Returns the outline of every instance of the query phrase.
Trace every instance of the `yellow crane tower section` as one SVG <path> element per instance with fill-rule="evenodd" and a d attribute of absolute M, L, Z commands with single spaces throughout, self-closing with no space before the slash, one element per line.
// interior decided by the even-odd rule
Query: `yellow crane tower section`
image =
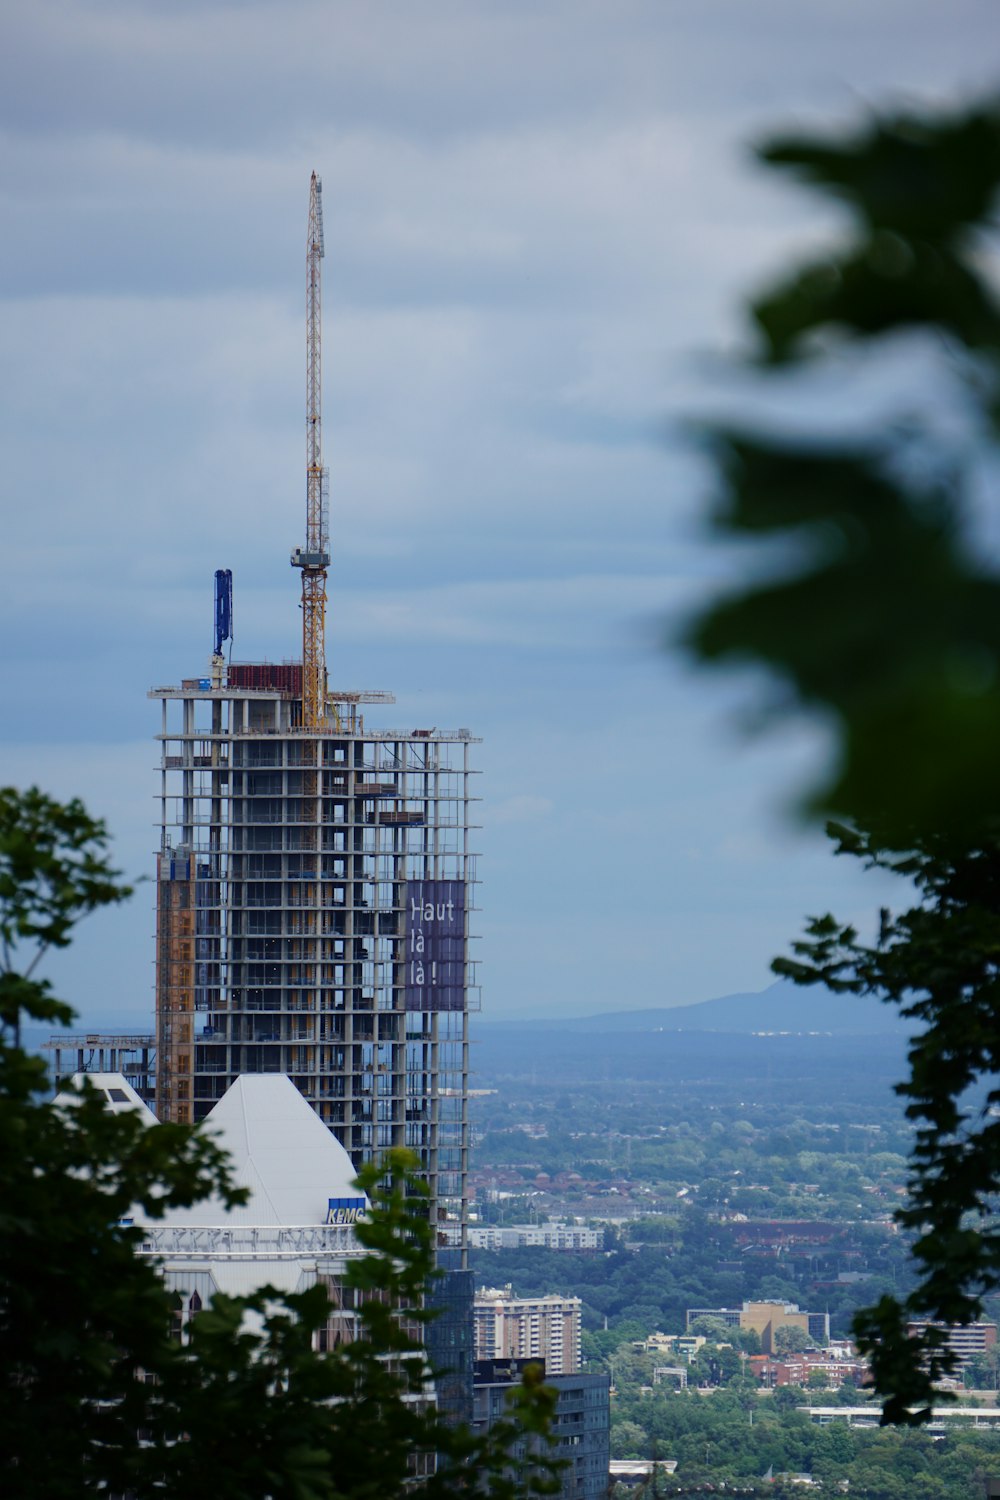
<path fill-rule="evenodd" d="M 314 171 L 311 177 L 306 258 L 306 314 L 307 338 L 306 421 L 307 457 L 306 546 L 292 550 L 291 565 L 302 570 L 302 626 L 303 632 L 302 709 L 303 727 L 313 729 L 319 727 L 326 719 L 325 611 L 327 570 L 330 560 L 328 534 L 328 477 L 322 463 L 321 406 L 321 261 L 324 256 L 324 245 L 321 182 Z"/>

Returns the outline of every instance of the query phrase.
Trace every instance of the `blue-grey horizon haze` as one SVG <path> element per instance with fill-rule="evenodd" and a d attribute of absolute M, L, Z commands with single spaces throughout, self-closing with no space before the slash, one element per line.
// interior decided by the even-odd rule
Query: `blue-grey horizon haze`
<path fill-rule="evenodd" d="M 468 728 L 481 737 L 480 905 L 485 1017 L 572 1015 L 688 1003 L 769 984 L 768 962 L 800 931 L 803 914 L 831 909 L 868 927 L 883 893 L 787 815 L 827 744 L 819 723 L 746 739 L 733 716 L 760 696 L 762 680 L 699 673 L 660 644 L 689 609 L 745 566 L 703 534 L 712 477 L 680 432 L 680 420 L 742 399 L 722 360 L 745 340 L 745 296 L 838 229 L 831 210 L 752 165 L 751 142 L 792 123 L 829 127 L 908 98 L 943 103 L 983 92 L 997 78 L 996 9 L 988 0 L 764 1 L 458 0 L 258 3 L 13 0 L 0 53 L 3 510 L 3 781 L 80 797 L 111 826 L 116 860 L 134 878 L 153 874 L 158 712 L 146 690 L 203 673 L 212 647 L 213 570 L 234 571 L 235 660 L 292 658 L 300 653 L 299 578 L 287 560 L 305 530 L 304 256 L 309 174 L 324 181 L 324 458 L 330 470 L 332 552 L 326 641 L 333 685 L 394 691 L 397 705 L 368 711 L 372 724 Z M 152 1018 L 153 886 L 146 883 L 128 906 L 93 917 L 47 971 L 85 1021 L 132 1028 Z M 835 415 L 858 397 L 846 376 L 828 402 Z"/>

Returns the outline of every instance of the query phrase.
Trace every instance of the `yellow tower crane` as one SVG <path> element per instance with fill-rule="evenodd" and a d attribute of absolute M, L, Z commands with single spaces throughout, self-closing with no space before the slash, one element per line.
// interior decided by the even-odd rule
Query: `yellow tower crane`
<path fill-rule="evenodd" d="M 328 534 L 328 475 L 322 464 L 321 419 L 321 263 L 324 253 L 321 181 L 314 172 L 311 177 L 306 257 L 307 371 L 307 472 L 306 547 L 292 550 L 291 565 L 302 569 L 302 625 L 303 629 L 302 708 L 303 727 L 317 729 L 326 719 L 325 613 L 327 568 L 330 561 Z"/>

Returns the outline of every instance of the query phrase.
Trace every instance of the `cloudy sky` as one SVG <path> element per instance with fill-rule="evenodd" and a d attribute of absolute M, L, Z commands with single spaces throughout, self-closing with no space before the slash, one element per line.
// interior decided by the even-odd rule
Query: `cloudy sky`
<path fill-rule="evenodd" d="M 952 98 L 986 86 L 998 72 L 994 0 L 310 0 L 306 0 L 14 0 L 6 6 L 0 60 L 0 245 L 3 545 L 0 555 L 3 780 L 81 796 L 111 824 L 118 861 L 134 876 L 152 871 L 157 716 L 146 689 L 203 672 L 211 647 L 212 573 L 234 570 L 237 659 L 297 654 L 299 581 L 287 562 L 304 529 L 304 248 L 309 172 L 322 174 L 325 206 L 324 448 L 331 475 L 333 553 L 327 655 L 336 685 L 394 690 L 386 723 L 467 726 L 482 736 L 482 944 L 485 1015 L 570 1014 L 688 1002 L 768 983 L 768 961 L 816 908 L 863 916 L 876 897 L 781 811 L 824 745 L 817 725 L 748 743 L 732 726 L 749 685 L 700 675 L 658 646 L 663 632 L 742 564 L 705 540 L 701 527 L 711 481 L 669 423 L 713 408 L 727 382 L 720 356 L 742 341 L 741 295 L 835 227 L 828 214 L 748 164 L 748 143 L 776 125 L 846 121 L 874 102 Z M 152 1006 L 152 885 L 124 911 L 95 918 L 54 977 L 89 1019 L 140 1025 Z"/>

